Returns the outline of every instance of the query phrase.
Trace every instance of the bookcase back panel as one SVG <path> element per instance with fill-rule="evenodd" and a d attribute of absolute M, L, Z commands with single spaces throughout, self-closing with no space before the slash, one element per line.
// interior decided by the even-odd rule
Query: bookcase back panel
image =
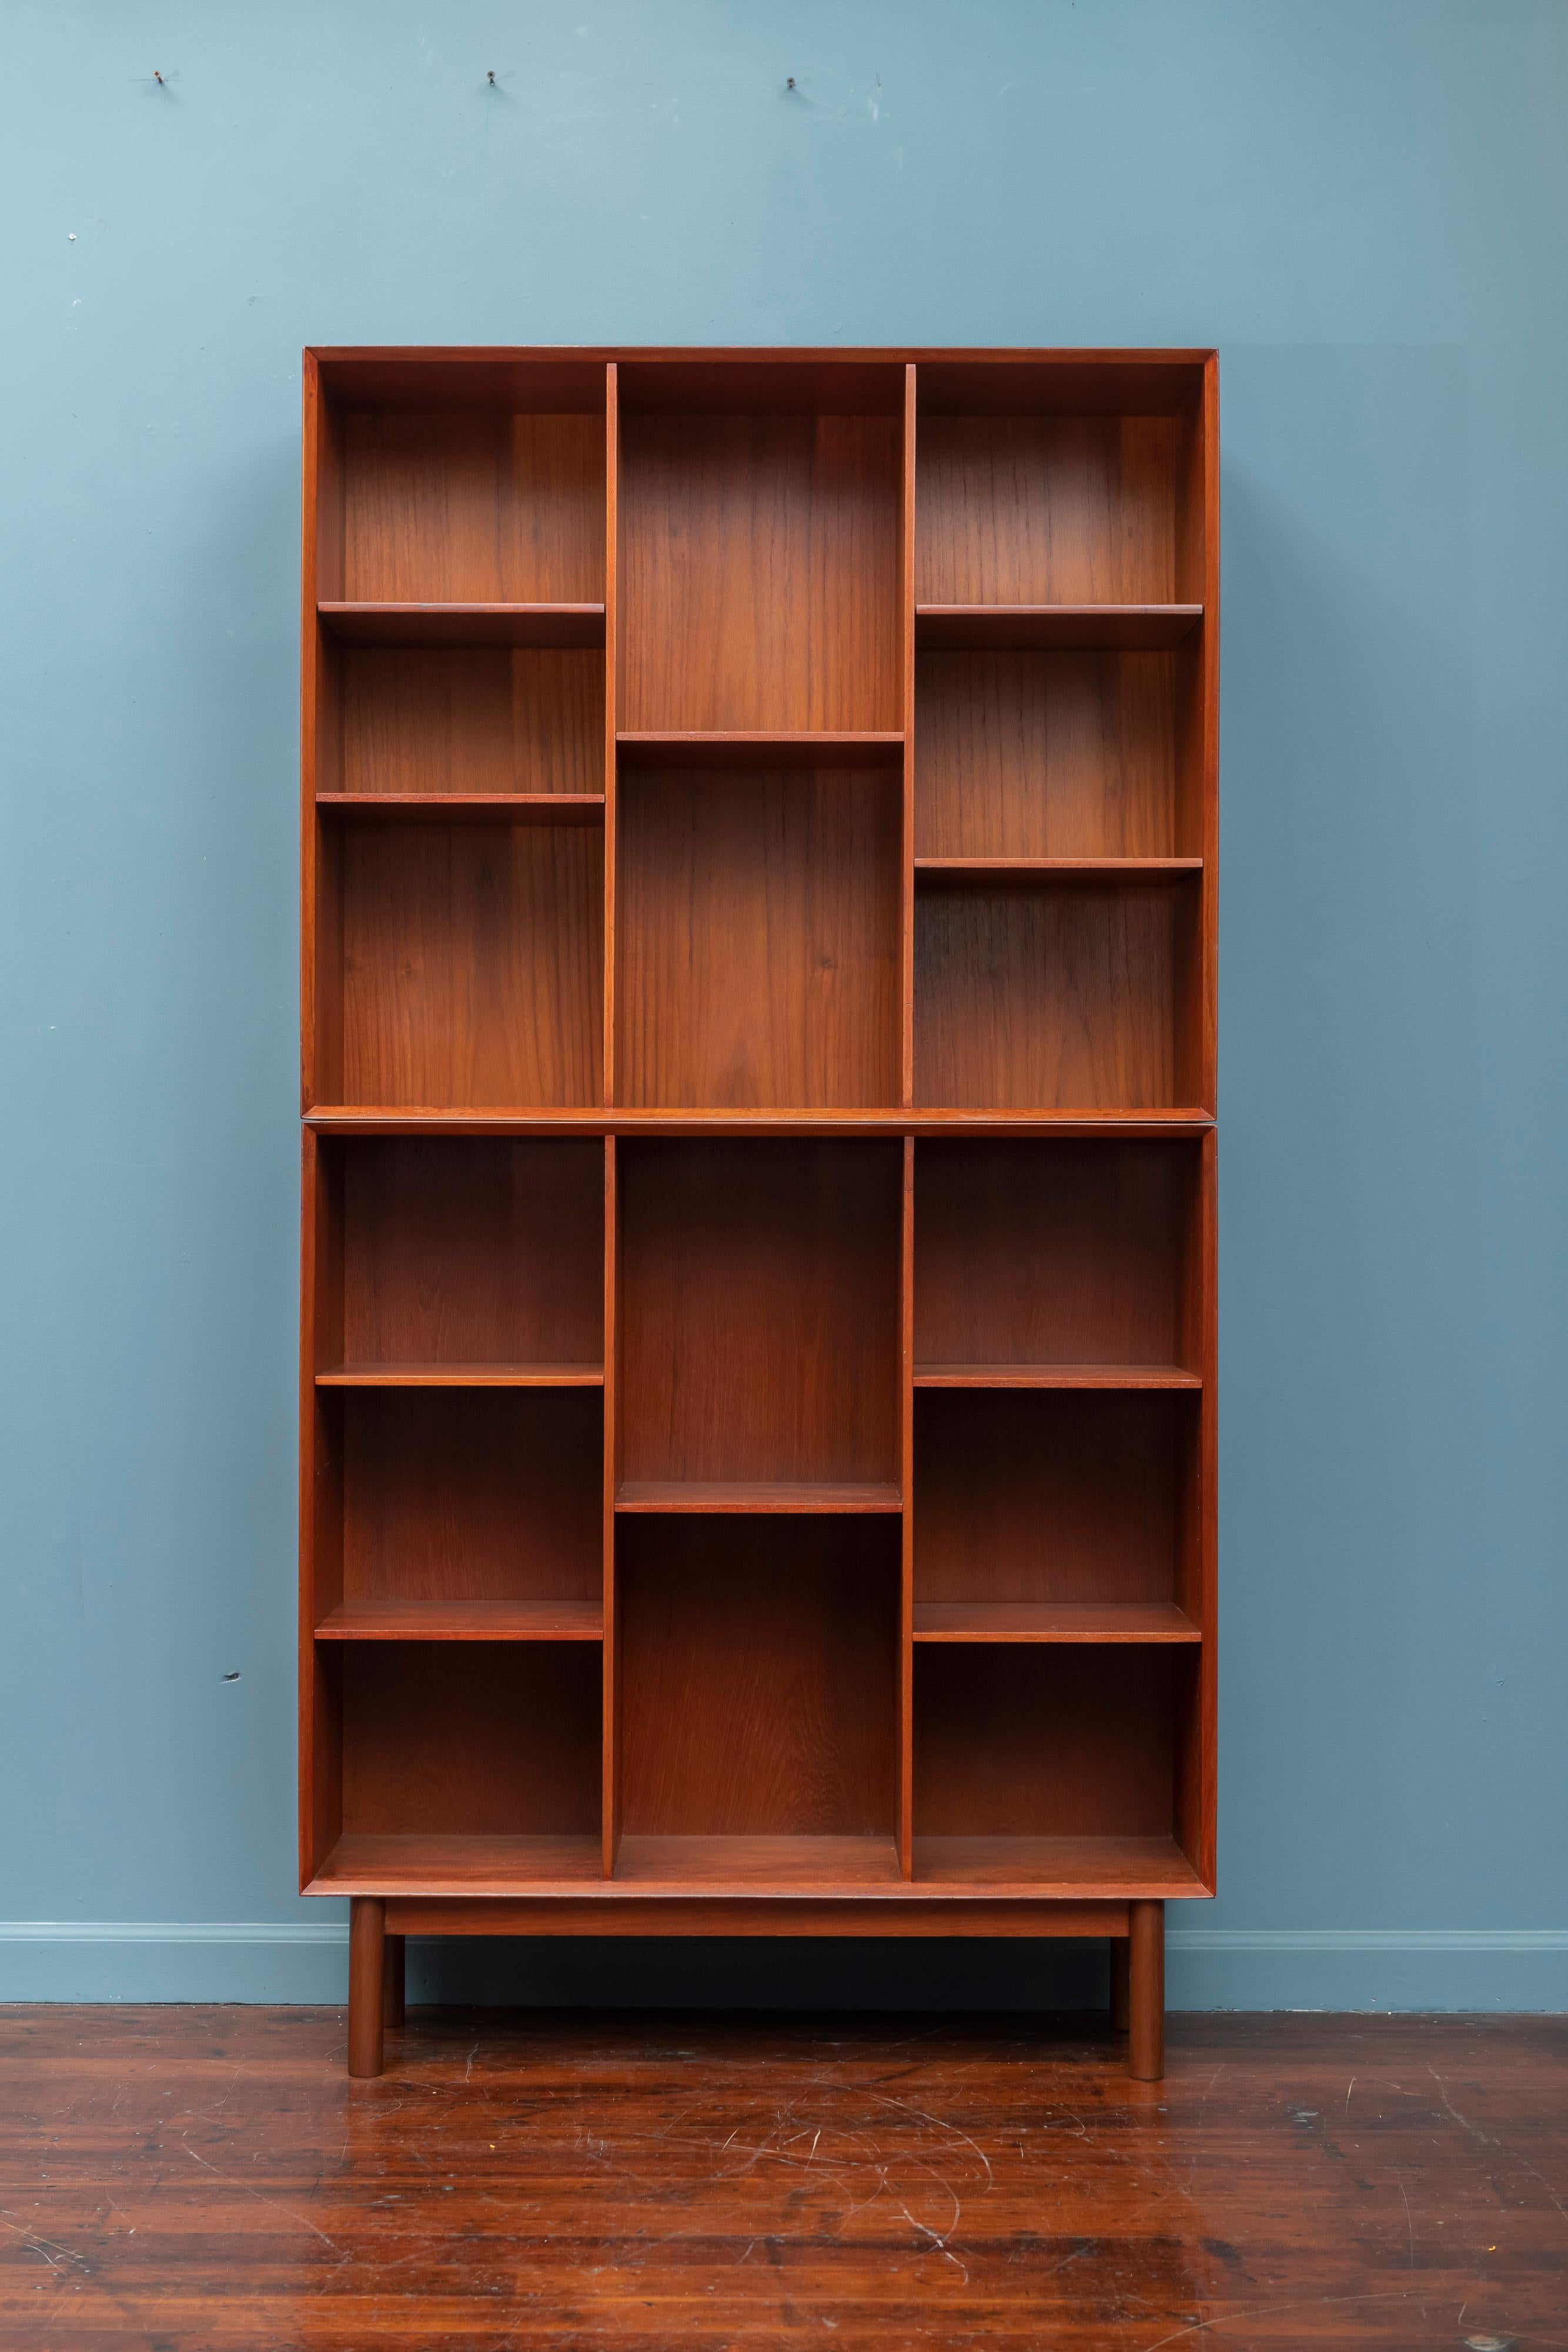
<path fill-rule="evenodd" d="M 920 1140 L 915 1153 L 915 1349 L 916 1363 L 1180 1366 L 1190 1343 L 1186 1305 L 1197 1272 L 1189 1261 L 1198 1165 L 1196 1150 L 1181 1142 Z"/>
<path fill-rule="evenodd" d="M 324 1365 L 600 1363 L 603 1355 L 603 1148 L 597 1142 L 369 1137 L 340 1145 L 341 1238 L 340 1329 L 334 1335 L 325 1308 L 319 1321 Z"/>
<path fill-rule="evenodd" d="M 342 1397 L 342 1599 L 347 1602 L 517 1602 L 567 1599 L 598 1601 L 602 1586 L 601 1402 L 596 1390 L 393 1388 L 346 1391 Z"/>
<path fill-rule="evenodd" d="M 1178 763 L 1188 741 L 1179 719 L 1190 686 L 1191 655 L 1162 652 L 977 650 L 923 653 L 916 662 L 915 855 L 954 858 L 1164 857 L 1195 853 L 1202 846 L 1178 784 Z"/>
<path fill-rule="evenodd" d="M 987 1646 L 924 1648 L 915 1661 L 915 1814 L 916 1837 L 1173 1836 L 1177 1684 L 1190 1684 L 1190 1669 L 1166 1652 Z"/>
<path fill-rule="evenodd" d="M 346 420 L 343 463 L 343 597 L 391 602 L 603 602 L 605 571 L 605 437 L 601 415 L 539 415 L 483 410 L 382 411 L 350 412 Z"/>
<path fill-rule="evenodd" d="M 900 724 L 899 520 L 901 497 L 901 427 L 894 416 L 752 413 L 682 415 L 632 412 L 622 416 L 620 479 L 621 562 L 619 724 L 624 729 L 894 729 Z"/>
<path fill-rule="evenodd" d="M 344 824 L 336 843 L 340 890 L 343 1102 L 400 1106 L 598 1105 L 602 1096 L 603 834 L 596 827 L 515 824 Z"/>
<path fill-rule="evenodd" d="M 392 1836 L 443 1834 L 448 1838 L 597 1833 L 600 1811 L 601 1679 L 599 1658 L 589 1645 L 471 1643 L 447 1645 L 397 1643 L 347 1645 L 340 1662 L 343 1740 L 342 1832 Z"/>
<path fill-rule="evenodd" d="M 637 1141 L 618 1149 L 621 1214 L 618 1381 L 622 1480 L 886 1481 L 897 1478 L 901 1151 L 898 1144 L 779 1140 Z"/>
<path fill-rule="evenodd" d="M 919 422 L 915 593 L 918 604 L 993 604 L 1166 603 L 1177 596 L 1177 513 L 1185 481 L 1186 420 L 1169 416 L 953 415 L 923 414 Z"/>
<path fill-rule="evenodd" d="M 738 1108 L 876 1106 L 898 1100 L 901 792 L 896 769 L 669 770 L 622 766 L 618 796 L 618 1095 L 625 1104 Z"/>
<path fill-rule="evenodd" d="M 1193 1398 L 1177 1393 L 920 1391 L 915 1405 L 915 1591 L 917 1601 L 1057 1603 L 1169 1601 L 1177 1599 L 1184 1480 L 1197 1427 Z"/>
<path fill-rule="evenodd" d="M 604 654 L 593 648 L 456 648 L 350 646 L 341 652 L 341 791 L 351 793 L 596 793 L 603 791 Z"/>
<path fill-rule="evenodd" d="M 623 1821 L 626 1835 L 889 1836 L 894 1825 L 898 1766 L 894 1711 L 898 1633 L 899 1537 L 897 1524 L 854 1518 L 675 1518 L 622 1521 L 616 1542 L 621 1623 Z"/>
<path fill-rule="evenodd" d="M 915 1091 L 921 1106 L 1101 1109 L 1171 1108 L 1196 1099 L 1197 898 L 1185 882 L 1116 888 L 1082 883 L 1009 882 L 922 887 L 915 909 Z"/>

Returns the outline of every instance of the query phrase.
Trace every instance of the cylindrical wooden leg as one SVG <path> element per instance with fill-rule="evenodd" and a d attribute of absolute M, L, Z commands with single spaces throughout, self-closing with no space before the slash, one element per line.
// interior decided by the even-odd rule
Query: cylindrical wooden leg
<path fill-rule="evenodd" d="M 1165 1990 L 1164 1904 L 1160 1901 L 1134 1901 L 1130 1905 L 1129 1968 L 1129 2074 L 1137 2081 L 1160 2080 L 1164 2075 Z"/>
<path fill-rule="evenodd" d="M 384 1904 L 381 1898 L 356 1896 L 350 1902 L 348 2072 L 351 2078 L 378 2077 L 382 2069 L 383 1994 L 385 1948 Z"/>
<path fill-rule="evenodd" d="M 382 2017 L 384 2026 L 391 2029 L 402 2028 L 405 2021 L 405 1940 L 402 1936 L 388 1933 L 384 1939 Z"/>
<path fill-rule="evenodd" d="M 1116 2032 L 1127 2032 L 1129 2022 L 1129 1939 L 1126 1936 L 1112 1938 L 1110 1946 L 1110 2024 Z"/>

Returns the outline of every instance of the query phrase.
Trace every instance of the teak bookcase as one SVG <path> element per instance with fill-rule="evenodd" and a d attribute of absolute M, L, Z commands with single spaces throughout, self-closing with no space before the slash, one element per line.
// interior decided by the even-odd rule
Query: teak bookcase
<path fill-rule="evenodd" d="M 1215 1006 L 1218 621 L 1217 362 L 1200 352 L 329 351 L 306 353 L 303 672 L 302 1885 L 351 1899 L 350 2073 L 378 2073 L 409 1933 L 1105 1937 L 1134 2074 L 1162 2071 L 1164 1903 L 1213 1892 L 1215 1826 Z"/>

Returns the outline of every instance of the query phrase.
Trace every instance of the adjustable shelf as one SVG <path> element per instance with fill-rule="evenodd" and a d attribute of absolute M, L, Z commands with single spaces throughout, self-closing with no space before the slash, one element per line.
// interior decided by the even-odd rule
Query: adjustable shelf
<path fill-rule="evenodd" d="M 378 2070 L 382 1977 L 409 1933 L 1080 1935 L 1129 1956 L 1134 2073 L 1159 2072 L 1162 1906 L 1211 1892 L 1215 1875 L 1218 436 L 1212 353 L 520 352 L 308 354 L 303 611 L 301 1885 L 351 1900 L 350 2071 Z"/>
<path fill-rule="evenodd" d="M 602 1637 L 602 1608 L 598 1601 L 382 1601 L 339 1604 L 316 1629 L 317 1641 L 600 1641 Z"/>
<path fill-rule="evenodd" d="M 605 608 L 603 604 L 348 602 L 320 602 L 316 609 L 322 630 L 342 644 L 387 647 L 473 648 L 477 647 L 558 648 L 602 646 L 605 642 Z"/>
<path fill-rule="evenodd" d="M 915 1643 L 1198 1643 L 1202 1631 L 1175 1604 L 1157 1602 L 915 1602 L 912 1636 Z"/>
<path fill-rule="evenodd" d="M 603 1388 L 603 1364 L 570 1363 L 412 1363 L 351 1364 L 317 1372 L 314 1378 L 319 1388 Z"/>
<path fill-rule="evenodd" d="M 1202 604 L 928 604 L 915 606 L 915 643 L 923 650 L 1165 650 L 1184 643 L 1202 623 Z"/>
<path fill-rule="evenodd" d="M 616 1490 L 615 1507 L 621 1512 L 727 1513 L 897 1513 L 903 1507 L 898 1487 L 889 1483 L 835 1481 L 641 1481 L 623 1482 Z"/>
<path fill-rule="evenodd" d="M 423 824 L 434 826 L 494 822 L 538 824 L 588 825 L 602 823 L 606 801 L 603 793 L 337 793 L 318 794 L 316 807 L 321 817 L 384 824 Z"/>

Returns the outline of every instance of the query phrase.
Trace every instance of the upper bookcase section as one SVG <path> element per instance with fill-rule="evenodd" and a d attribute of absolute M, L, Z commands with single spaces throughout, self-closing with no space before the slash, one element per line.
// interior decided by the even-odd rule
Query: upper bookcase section
<path fill-rule="evenodd" d="M 456 361 L 416 357 L 324 359 L 319 373 L 322 409 L 317 493 L 317 595 L 329 633 L 361 643 L 602 643 L 606 563 L 606 367 L 588 360 Z"/>

